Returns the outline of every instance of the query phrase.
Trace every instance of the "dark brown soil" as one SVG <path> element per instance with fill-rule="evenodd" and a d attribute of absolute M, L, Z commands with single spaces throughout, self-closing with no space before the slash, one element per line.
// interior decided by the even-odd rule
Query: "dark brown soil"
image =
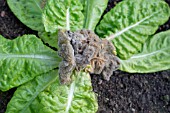
<path fill-rule="evenodd" d="M 93 75 L 92 77 L 92 81 L 94 89 L 94 91 L 98 94 L 99 108 L 99 113 L 170 113 L 170 70 L 168 71 L 164 71 L 155 73 L 147 74 L 131 74 L 119 71 L 114 72 L 113 76 L 112 76 L 110 81 L 103 81 L 101 77 Z"/>
<path fill-rule="evenodd" d="M 120 71 L 115 71 L 110 81 L 104 81 L 101 76 L 92 75 L 92 80 L 94 91 L 98 94 L 99 112 L 100 113 L 170 113 L 170 70 L 166 70 L 168 71 L 163 71 L 154 73 L 146 74 L 131 74 Z M 36 32 L 28 28 L 19 21 L 12 13 L 7 5 L 6 0 L 0 0 L 0 34 L 7 38 L 12 39 L 18 36 L 20 36 L 24 34 L 36 34 Z M 10 91 L 6 92 L 1 92 L 0 90 L 0 113 L 4 113 L 6 108 L 6 106 L 12 96 L 15 89 L 11 89 Z M 109 11 L 116 4 L 123 0 L 110 0 L 109 3 L 108 7 L 105 12 Z M 167 23 L 160 27 L 158 31 L 156 32 L 164 31 L 170 29 L 170 19 Z M 170 4 L 170 0 L 166 0 L 166 2 Z"/>
<path fill-rule="evenodd" d="M 18 36 L 22 36 L 24 34 L 33 34 L 34 32 L 34 34 L 37 33 L 28 28 L 17 19 L 10 10 L 7 4 L 6 0 L 0 0 L 0 34 L 7 38 L 12 39 L 16 38 Z"/>

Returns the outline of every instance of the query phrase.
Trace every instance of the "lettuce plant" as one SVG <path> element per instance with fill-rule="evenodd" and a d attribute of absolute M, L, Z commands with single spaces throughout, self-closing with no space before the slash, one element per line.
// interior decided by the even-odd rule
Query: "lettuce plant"
<path fill-rule="evenodd" d="M 65 32 L 71 32 L 74 34 L 83 29 L 86 29 L 93 33 L 97 37 L 102 37 L 106 42 L 103 49 L 99 49 L 103 51 L 106 47 L 106 51 L 110 51 L 111 43 L 114 45 L 112 51 L 114 55 L 109 52 L 104 57 L 109 62 L 114 62 L 117 54 L 120 64 L 119 70 L 134 73 L 147 73 L 170 69 L 170 31 L 161 32 L 155 35 L 154 34 L 160 25 L 164 24 L 169 19 L 170 13 L 169 6 L 162 0 L 125 0 L 116 5 L 114 8 L 104 15 L 103 19 L 99 22 L 109 0 L 7 0 L 9 7 L 18 18 L 27 26 L 34 30 L 38 31 L 39 38 L 33 35 L 25 35 L 12 40 L 5 39 L 0 35 L 0 90 L 5 91 L 15 87 L 18 87 L 7 107 L 6 113 L 85 113 L 94 113 L 97 111 L 98 107 L 96 96 L 92 89 L 91 80 L 87 70 L 93 67 L 97 67 L 98 65 L 93 66 L 92 64 L 84 66 L 87 68 L 77 70 L 79 69 L 69 68 L 74 70 L 67 72 L 67 68 L 60 68 L 63 67 L 58 65 L 64 60 L 69 61 L 67 57 L 71 57 L 70 54 L 64 56 L 62 55 L 68 52 L 62 51 L 61 52 L 62 44 L 66 44 L 65 48 L 74 47 L 75 45 L 70 45 L 69 41 L 63 42 L 62 41 L 64 37 L 60 36 L 61 30 L 65 30 Z M 72 73 L 69 76 L 71 82 L 67 84 L 62 84 L 61 80 L 68 81 L 63 76 Z M 103 69 L 107 70 L 111 68 L 112 72 L 115 68 L 104 65 Z M 93 68 L 92 72 L 97 73 L 102 68 Z M 72 53 L 71 49 L 65 49 Z M 49 48 L 52 47 L 57 49 L 54 50 Z M 45 45 L 46 42 L 50 47 Z M 57 51 L 56 50 L 59 50 L 59 56 Z M 62 78 L 59 74 L 63 75 Z"/>

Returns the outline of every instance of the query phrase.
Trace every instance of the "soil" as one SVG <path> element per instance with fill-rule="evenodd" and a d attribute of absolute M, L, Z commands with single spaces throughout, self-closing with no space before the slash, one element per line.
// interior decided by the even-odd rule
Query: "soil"
<path fill-rule="evenodd" d="M 124 72 L 118 70 L 114 72 L 113 76 L 111 77 L 110 81 L 107 81 L 103 80 L 101 76 L 93 75 L 92 76 L 91 74 L 93 87 L 98 96 L 99 109 L 98 113 L 170 113 L 170 70 L 147 74 L 132 74 Z M 30 29 L 20 22 L 13 14 L 10 10 L 6 2 L 6 0 L 0 0 L 0 34 L 9 39 L 13 39 L 24 34 L 36 34 L 38 33 Z M 0 113 L 4 113 L 6 109 L 7 104 L 13 95 L 13 94 L 16 89 L 15 88 L 5 92 L 1 92 L 0 90 Z M 106 13 L 107 12 L 119 2 L 123 0 L 110 0 L 107 8 L 105 12 Z M 157 32 L 164 31 L 170 29 L 170 20 L 161 26 Z M 170 4 L 170 0 L 164 0 L 169 4 Z"/>

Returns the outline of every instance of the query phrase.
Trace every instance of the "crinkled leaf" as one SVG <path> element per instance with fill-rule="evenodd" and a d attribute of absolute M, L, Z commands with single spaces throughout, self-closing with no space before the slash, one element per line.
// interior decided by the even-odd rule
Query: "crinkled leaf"
<path fill-rule="evenodd" d="M 44 29 L 42 21 L 42 10 L 45 5 L 47 0 L 7 0 L 7 2 L 10 8 L 20 21 L 26 25 L 27 26 L 34 30 L 41 31 Z"/>
<path fill-rule="evenodd" d="M 13 98 L 12 98 L 7 107 L 6 113 L 58 113 L 96 113 L 98 107 L 96 99 L 94 92 L 92 92 L 91 80 L 89 74 L 82 72 L 77 75 L 74 75 L 77 77 L 73 80 L 75 80 L 72 84 L 68 86 L 64 85 L 60 85 L 59 80 L 58 74 L 57 70 L 52 72 L 39 76 L 34 80 L 27 83 L 18 88 L 14 94 Z"/>
<path fill-rule="evenodd" d="M 85 0 L 86 2 L 84 6 L 85 6 L 84 11 L 85 17 L 84 28 L 91 30 L 94 30 L 102 15 L 107 6 L 108 0 Z"/>
<path fill-rule="evenodd" d="M 80 2 L 83 6 L 83 11 L 82 11 L 85 16 L 84 11 L 85 13 L 85 6 L 87 2 L 87 0 L 79 0 Z"/>
<path fill-rule="evenodd" d="M 98 107 L 95 94 L 94 93 L 92 90 L 92 86 L 91 82 L 90 75 L 84 72 L 81 72 L 74 75 L 75 76 L 74 80 L 72 84 L 68 86 L 64 85 L 60 85 L 58 80 L 44 91 L 44 92 L 40 94 L 40 98 L 42 98 L 41 104 L 42 108 L 40 111 L 40 112 L 49 113 L 54 113 L 52 112 L 59 113 L 57 112 L 64 113 L 96 113 Z M 51 95 L 49 97 L 49 93 L 48 93 L 49 91 Z M 49 108 L 53 108 L 54 109 L 49 109 Z"/>
<path fill-rule="evenodd" d="M 52 47 L 58 48 L 58 33 L 56 32 L 52 33 L 48 32 L 39 32 L 38 34 L 41 39 L 46 43 L 50 45 Z"/>
<path fill-rule="evenodd" d="M 68 29 L 74 30 L 72 31 L 78 30 L 83 28 L 83 23 L 84 19 L 83 12 L 82 14 L 83 7 L 79 0 L 49 0 L 44 10 L 43 15 L 43 21 L 45 28 L 46 32 L 50 32 L 53 33 L 57 31 L 57 29 L 65 29 L 70 30 Z"/>
<path fill-rule="evenodd" d="M 122 60 L 121 63 L 120 69 L 124 71 L 136 73 L 136 72 L 141 73 L 155 72 L 158 71 L 170 69 L 170 30 L 168 31 L 157 34 L 149 39 L 148 39 L 144 45 L 141 53 L 133 55 L 130 59 L 126 60 Z"/>
<path fill-rule="evenodd" d="M 0 37 L 0 90 L 5 91 L 9 89 L 20 85 L 32 79 L 36 76 L 58 67 L 60 60 L 56 51 L 54 51 L 43 44 L 42 41 L 35 36 L 33 35 L 25 35 L 21 37 L 19 37 L 13 40 L 9 40 L 4 38 L 1 36 Z"/>
<path fill-rule="evenodd" d="M 58 71 L 56 70 L 49 72 L 36 77 L 36 78 L 29 82 L 24 84 L 18 88 L 14 94 L 14 95 L 8 104 L 6 112 L 7 113 L 39 113 L 40 105 L 39 105 L 41 101 L 40 102 L 39 97 L 40 93 L 41 93 L 54 82 L 57 80 L 58 76 Z"/>
<path fill-rule="evenodd" d="M 118 55 L 121 59 L 127 59 L 133 55 L 133 54 L 137 53 L 141 50 L 142 46 L 142 44 L 147 40 L 148 36 L 154 34 L 158 27 L 160 25 L 164 23 L 169 19 L 170 11 L 169 5 L 167 4 L 162 0 L 124 0 L 124 1 L 118 4 L 117 6 L 104 16 L 104 18 L 99 25 L 96 30 L 97 33 L 102 37 L 107 36 L 111 36 L 106 38 L 109 40 L 112 40 L 114 45 L 116 46 Z"/>

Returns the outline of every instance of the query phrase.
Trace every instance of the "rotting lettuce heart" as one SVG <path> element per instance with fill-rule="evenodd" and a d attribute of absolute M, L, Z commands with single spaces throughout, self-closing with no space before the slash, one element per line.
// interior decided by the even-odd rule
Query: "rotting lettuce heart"
<path fill-rule="evenodd" d="M 44 27 L 43 28 L 43 24 L 41 20 L 42 20 L 42 11 L 45 5 L 47 0 L 7 0 L 8 4 L 10 8 L 20 21 L 26 25 L 27 26 L 34 30 L 41 31 L 43 31 Z"/>
<path fill-rule="evenodd" d="M 94 31 L 94 30 L 102 15 L 107 6 L 108 0 L 79 0 L 82 2 L 84 1 L 84 5 L 83 3 L 84 8 L 84 12 L 83 12 L 85 16 L 84 26 L 83 28 Z"/>
<path fill-rule="evenodd" d="M 83 7 L 79 0 L 49 0 L 46 5 L 45 10 L 44 8 L 42 19 L 43 17 L 43 22 L 45 27 L 45 31 L 48 32 L 54 33 L 55 32 L 59 29 L 64 29 L 76 31 L 74 30 L 82 29 L 83 27 L 83 23 L 84 19 L 83 12 L 82 14 Z"/>
<path fill-rule="evenodd" d="M 24 36 L 16 38 L 17 39 L 11 40 L 5 39 L 4 37 L 0 36 L 0 90 L 5 91 L 9 89 L 20 85 L 32 79 L 36 76 L 41 75 L 39 74 L 45 73 L 57 67 L 58 67 L 59 63 L 61 60 L 58 56 L 57 52 L 44 45 L 40 39 L 33 35 L 24 35 Z"/>
<path fill-rule="evenodd" d="M 64 85 L 60 85 L 59 82 L 58 72 L 59 71 L 55 70 L 50 72 L 43 75 L 37 77 L 33 80 L 23 85 L 17 89 L 7 107 L 6 113 L 96 113 L 98 107 L 95 94 L 92 90 L 90 75 L 84 72 L 75 72 L 73 76 L 74 81 L 73 81 L 71 85 L 68 86 Z"/>
<path fill-rule="evenodd" d="M 102 75 L 105 80 L 109 80 L 114 71 L 117 70 L 120 64 L 119 60 L 116 55 L 115 52 L 115 48 L 112 43 L 105 39 L 101 39 L 93 32 L 89 30 L 81 30 L 73 32 L 65 30 L 59 30 L 58 33 L 58 44 L 59 48 L 58 52 L 60 57 L 62 57 L 62 61 L 59 66 L 59 72 L 60 80 L 62 84 L 66 84 L 70 83 L 71 79 L 70 77 L 72 73 L 73 70 L 86 70 L 86 71 L 94 74 L 98 74 Z"/>
<path fill-rule="evenodd" d="M 159 25 L 161 25 L 166 22 L 169 18 L 170 14 L 170 10 L 169 5 L 162 0 L 124 0 L 124 1 L 118 4 L 118 5 L 105 15 L 103 19 L 95 31 L 102 37 L 110 36 L 106 38 L 112 41 L 115 46 L 116 46 L 118 55 L 121 59 L 126 59 L 130 58 L 133 54 L 138 53 L 141 49 L 142 45 L 148 37 L 150 35 L 154 34 L 157 29 Z"/>
<path fill-rule="evenodd" d="M 153 72 L 170 69 L 170 30 L 168 31 L 159 33 L 147 40 L 144 44 L 141 52 L 132 56 L 130 59 L 125 60 L 121 60 L 121 63 L 120 70 L 128 72 L 136 73 L 144 73 Z"/>

